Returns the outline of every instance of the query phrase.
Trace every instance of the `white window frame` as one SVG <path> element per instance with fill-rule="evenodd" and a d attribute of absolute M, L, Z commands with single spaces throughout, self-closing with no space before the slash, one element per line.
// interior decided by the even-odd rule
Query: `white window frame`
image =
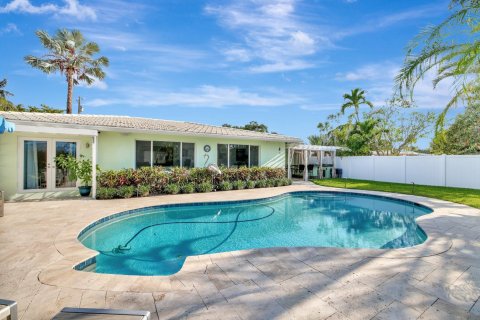
<path fill-rule="evenodd" d="M 218 151 L 219 145 L 227 145 L 227 167 L 229 168 L 231 167 L 230 160 L 230 146 L 233 145 L 240 145 L 237 143 L 217 143 L 217 163 L 218 161 Z M 259 147 L 258 148 L 258 166 L 260 166 L 260 157 L 261 149 L 260 145 L 252 145 L 248 144 L 248 167 L 251 168 L 251 146 Z"/>
<path fill-rule="evenodd" d="M 134 164 L 133 168 L 138 169 L 137 164 L 136 154 L 137 150 L 137 142 L 150 142 L 150 167 L 153 167 L 153 143 L 156 142 L 165 142 L 180 143 L 180 168 L 183 168 L 183 143 L 187 143 L 195 145 L 194 146 L 194 147 L 193 167 L 195 167 L 196 150 L 197 144 L 193 142 L 172 141 L 158 140 L 144 140 L 138 139 L 140 140 L 135 140 L 135 153 Z"/>
<path fill-rule="evenodd" d="M 17 182 L 17 192 L 20 193 L 55 192 L 76 190 L 78 186 L 78 182 L 77 180 L 74 187 L 56 188 L 56 167 L 54 163 L 56 142 L 71 142 L 76 143 L 76 158 L 79 159 L 80 144 L 80 140 L 67 138 L 50 138 L 28 137 L 19 137 L 18 140 L 17 177 L 19 178 Z M 25 141 L 32 141 L 47 142 L 47 162 L 46 181 L 47 187 L 44 189 L 24 189 L 24 161 L 25 163 L 24 154 L 24 145 Z"/>

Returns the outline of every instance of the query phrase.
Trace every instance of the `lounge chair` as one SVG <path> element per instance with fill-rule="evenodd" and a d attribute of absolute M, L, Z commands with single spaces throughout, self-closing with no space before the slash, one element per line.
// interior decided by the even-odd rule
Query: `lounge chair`
<path fill-rule="evenodd" d="M 78 308 L 67 308 L 62 309 L 59 313 L 52 318 L 52 320 L 150 320 L 150 311 L 129 310 L 109 309 Z"/>
<path fill-rule="evenodd" d="M 0 320 L 6 320 L 4 319 L 11 320 L 17 320 L 18 318 L 17 308 L 17 304 L 15 301 L 0 299 Z"/>

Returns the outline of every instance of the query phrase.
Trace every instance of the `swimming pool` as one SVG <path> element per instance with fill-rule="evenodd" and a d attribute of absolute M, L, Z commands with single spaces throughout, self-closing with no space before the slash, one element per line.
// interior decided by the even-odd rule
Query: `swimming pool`
<path fill-rule="evenodd" d="M 397 248 L 413 246 L 424 242 L 427 236 L 414 220 L 418 217 L 433 211 L 428 208 L 411 202 L 384 197 L 352 193 L 336 192 L 303 191 L 290 193 L 266 199 L 225 202 L 182 204 L 148 207 L 120 213 L 107 217 L 88 226 L 79 234 L 79 240 L 87 247 L 100 252 L 95 258 L 78 265 L 75 269 L 100 273 L 135 275 L 170 275 L 179 272 L 188 256 L 248 249 L 278 247 L 303 247 L 388 248 Z"/>

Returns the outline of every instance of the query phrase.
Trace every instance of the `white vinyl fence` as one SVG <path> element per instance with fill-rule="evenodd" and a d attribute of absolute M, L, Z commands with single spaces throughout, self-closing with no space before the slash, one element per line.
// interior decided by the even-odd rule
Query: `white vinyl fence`
<path fill-rule="evenodd" d="M 426 185 L 457 187 L 480 189 L 480 155 L 440 155 L 438 156 L 374 156 L 340 157 L 336 157 L 336 167 L 342 169 L 344 178 L 403 183 L 412 183 Z"/>

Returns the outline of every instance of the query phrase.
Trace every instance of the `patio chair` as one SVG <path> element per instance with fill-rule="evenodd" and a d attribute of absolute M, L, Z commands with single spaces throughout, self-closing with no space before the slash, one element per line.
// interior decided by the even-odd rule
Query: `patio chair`
<path fill-rule="evenodd" d="M 52 318 L 52 320 L 150 320 L 150 311 L 131 310 L 109 309 L 78 308 L 69 308 L 67 307 L 62 309 L 59 313 Z"/>
<path fill-rule="evenodd" d="M 0 299 L 0 320 L 6 320 L 4 319 L 11 320 L 17 320 L 18 318 L 17 308 L 17 304 L 15 301 Z"/>

